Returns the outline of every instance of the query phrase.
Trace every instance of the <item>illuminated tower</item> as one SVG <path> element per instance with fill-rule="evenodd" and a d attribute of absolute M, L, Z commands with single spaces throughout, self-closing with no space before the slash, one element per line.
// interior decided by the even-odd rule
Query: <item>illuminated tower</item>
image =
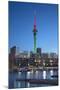
<path fill-rule="evenodd" d="M 34 26 L 33 30 L 34 42 L 34 53 L 36 53 L 36 36 L 37 32 L 36 25 L 36 14 L 34 17 Z"/>

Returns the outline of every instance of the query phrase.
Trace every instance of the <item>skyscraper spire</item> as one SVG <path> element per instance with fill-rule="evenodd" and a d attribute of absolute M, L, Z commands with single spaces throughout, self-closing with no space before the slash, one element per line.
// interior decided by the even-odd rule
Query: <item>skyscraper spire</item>
<path fill-rule="evenodd" d="M 34 28 L 36 31 L 36 10 L 34 13 Z"/>

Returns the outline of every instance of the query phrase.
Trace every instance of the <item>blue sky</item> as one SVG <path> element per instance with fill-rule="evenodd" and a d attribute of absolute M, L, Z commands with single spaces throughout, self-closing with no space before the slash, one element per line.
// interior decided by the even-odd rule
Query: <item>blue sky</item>
<path fill-rule="evenodd" d="M 58 50 L 58 5 L 56 4 L 43 4 L 39 3 L 39 4 L 34 3 L 30 3 L 14 2 L 9 2 L 9 48 L 15 45 L 21 49 L 22 50 L 33 51 L 34 42 L 33 39 L 33 34 L 32 30 L 33 32 L 34 20 L 34 11 L 36 11 L 36 26 L 38 31 L 37 34 L 37 47 L 43 48 L 42 49 L 42 51 L 45 52 L 56 52 L 57 54 Z"/>

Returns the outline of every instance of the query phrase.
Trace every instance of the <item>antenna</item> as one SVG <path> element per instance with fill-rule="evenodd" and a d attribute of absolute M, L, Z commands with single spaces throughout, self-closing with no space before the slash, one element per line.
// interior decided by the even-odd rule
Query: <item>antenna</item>
<path fill-rule="evenodd" d="M 34 26 L 36 26 L 36 9 L 34 12 Z"/>

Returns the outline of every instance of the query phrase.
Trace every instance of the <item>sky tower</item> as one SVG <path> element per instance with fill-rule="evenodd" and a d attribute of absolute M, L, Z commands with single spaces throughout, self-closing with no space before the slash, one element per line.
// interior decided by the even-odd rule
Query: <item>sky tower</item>
<path fill-rule="evenodd" d="M 37 32 L 36 25 L 36 13 L 34 16 L 34 26 L 33 30 L 34 42 L 34 53 L 36 53 L 36 36 Z"/>

